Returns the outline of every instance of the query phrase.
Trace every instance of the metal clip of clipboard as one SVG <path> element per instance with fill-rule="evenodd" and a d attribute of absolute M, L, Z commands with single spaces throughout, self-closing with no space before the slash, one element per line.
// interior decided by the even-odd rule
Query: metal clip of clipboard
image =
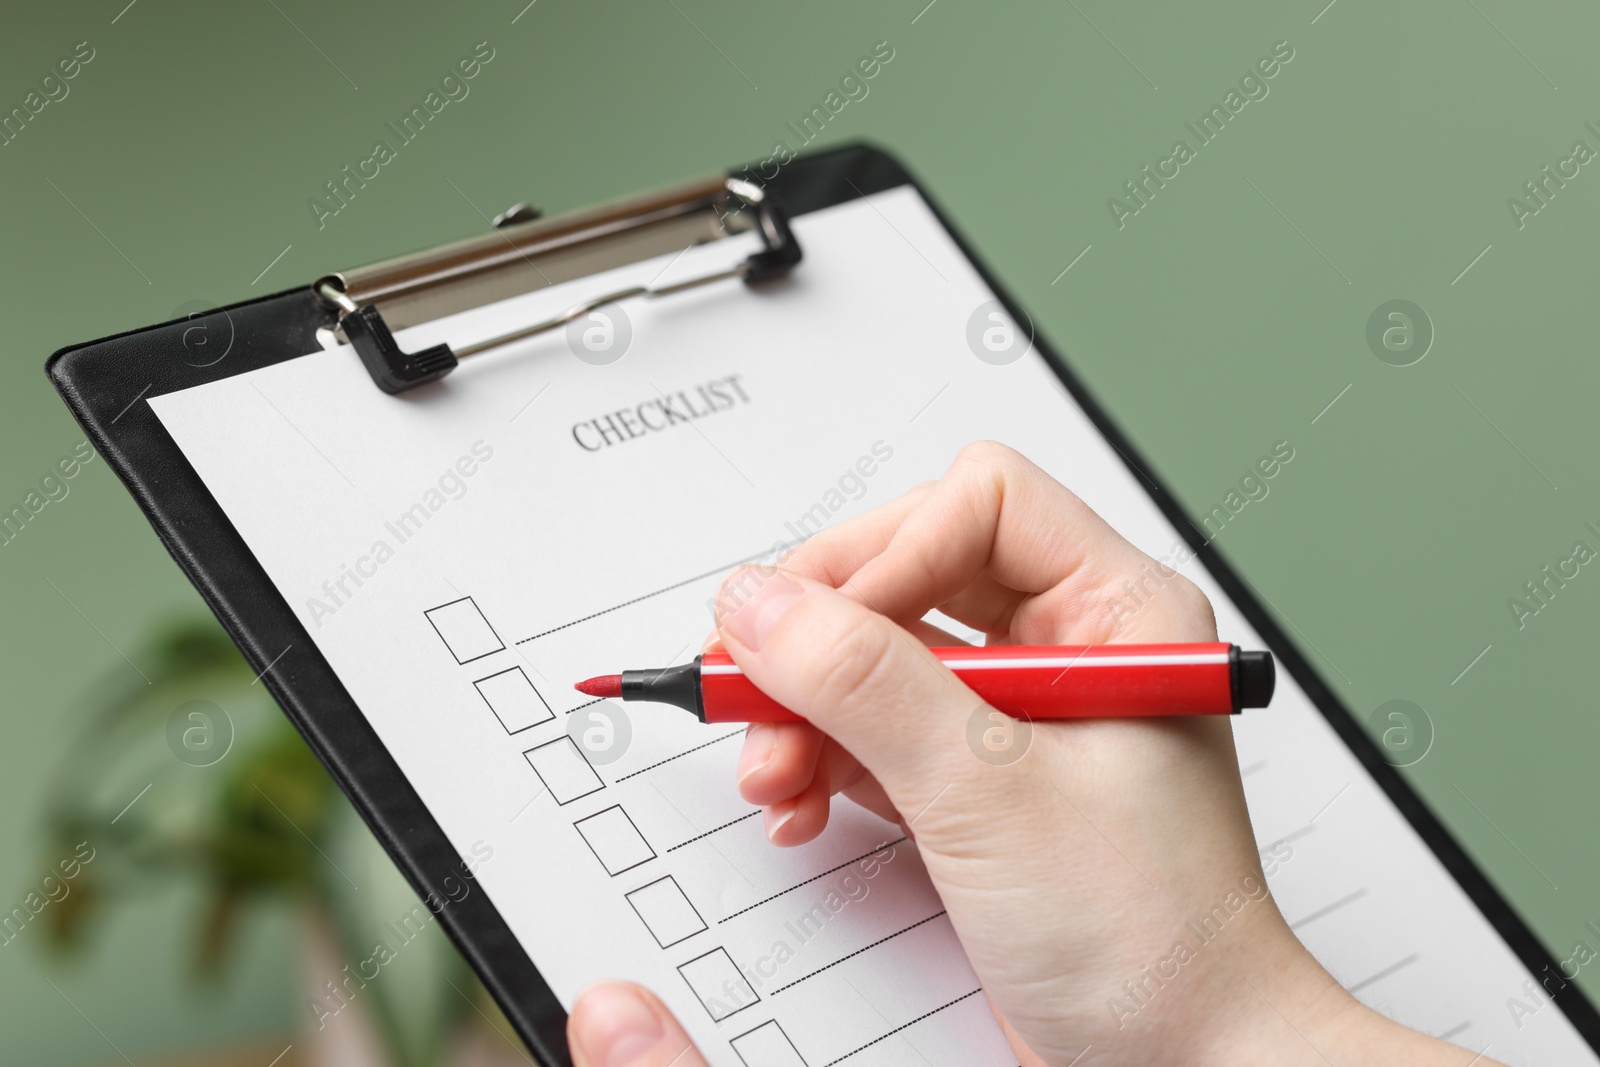
<path fill-rule="evenodd" d="M 513 209 L 497 220 L 495 232 L 356 269 L 323 275 L 311 287 L 324 306 L 337 314 L 335 326 L 352 345 L 379 388 L 393 395 L 445 376 L 464 359 L 556 329 L 603 306 L 640 297 L 657 298 L 736 277 L 753 286 L 788 273 L 802 258 L 785 213 L 761 187 L 738 177 L 718 176 L 563 216 L 540 220 L 533 211 Z M 730 268 L 662 286 L 635 286 L 600 294 L 549 318 L 458 349 L 444 343 L 410 354 L 399 348 L 392 331 L 518 294 L 750 230 L 757 231 L 763 247 Z"/>

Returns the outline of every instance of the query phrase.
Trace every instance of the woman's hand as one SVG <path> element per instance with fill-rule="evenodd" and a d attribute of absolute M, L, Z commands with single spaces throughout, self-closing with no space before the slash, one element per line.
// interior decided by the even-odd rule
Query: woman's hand
<path fill-rule="evenodd" d="M 1076 644 L 1216 641 L 1211 605 L 1191 582 L 1136 550 L 1073 494 L 1012 450 L 988 442 L 967 447 L 942 479 L 811 539 L 777 569 L 743 568 L 724 582 L 718 601 L 717 638 L 756 685 L 808 720 L 808 724 L 755 724 L 749 728 L 737 775 L 742 796 L 764 808 L 767 834 L 779 846 L 809 842 L 825 828 L 834 794 L 842 794 L 901 826 L 913 839 L 987 996 L 1022 1065 L 1393 1062 L 1452 1063 L 1456 1049 L 1389 1023 L 1352 1000 L 1297 942 L 1268 894 L 1246 811 L 1230 724 L 1224 717 L 1016 724 L 1012 750 L 998 755 L 968 740 L 990 728 L 992 710 L 926 651 L 925 645 L 960 643 L 921 620 L 934 609 L 986 634 L 990 644 Z M 636 987 L 607 984 L 579 1002 L 569 1027 L 581 1067 L 702 1064 L 660 1002 Z M 609 1047 L 624 1006 L 652 1035 L 626 1056 Z"/>

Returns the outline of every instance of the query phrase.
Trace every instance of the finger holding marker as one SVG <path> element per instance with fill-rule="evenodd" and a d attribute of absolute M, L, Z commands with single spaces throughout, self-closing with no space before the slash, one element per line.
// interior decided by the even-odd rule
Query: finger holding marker
<path fill-rule="evenodd" d="M 753 724 L 748 732 L 737 776 L 741 795 L 750 803 L 781 808 L 767 815 L 769 829 L 781 827 L 781 832 L 768 835 L 778 844 L 802 844 L 819 834 L 827 822 L 826 797 L 816 812 L 805 810 L 818 805 L 814 790 L 802 800 L 810 785 L 826 738 L 814 727 L 805 723 Z M 919 484 L 898 498 L 816 535 L 784 561 L 784 566 L 836 587 L 849 578 L 861 564 L 882 550 L 908 513 L 929 496 L 937 483 L 930 481 Z M 830 742 L 824 764 L 828 768 L 829 794 L 840 792 L 890 821 L 898 818 L 879 784 L 837 742 Z M 762 578 L 760 570 L 739 570 L 725 579 L 715 600 L 720 614 L 741 603 Z M 925 644 L 958 645 L 964 642 L 918 619 L 909 626 Z M 715 628 L 704 642 L 701 652 L 726 651 Z M 800 808 L 799 815 L 783 808 L 786 801 Z M 817 549 L 822 543 L 832 546 L 824 552 Z"/>
<path fill-rule="evenodd" d="M 916 619 L 936 608 L 966 625 L 1017 644 L 1076 644 L 1213 640 L 1216 629 L 1208 605 L 1193 585 L 1136 549 L 1078 497 L 1018 453 L 1004 446 L 983 442 L 965 447 L 947 472 L 890 532 L 882 547 L 834 585 L 896 621 Z M 851 551 L 825 532 L 800 548 L 786 566 L 801 573 L 840 572 L 839 562 Z M 1141 583 L 1152 596 L 1152 612 L 1139 611 L 1120 629 L 1108 605 L 1123 593 L 1122 582 Z"/>
<path fill-rule="evenodd" d="M 808 724 L 752 723 L 740 766 L 739 789 L 743 800 L 766 808 L 765 823 L 769 839 L 782 846 L 803 844 L 815 838 L 827 825 L 832 795 L 842 794 L 891 823 L 900 822 L 900 816 L 876 779 L 839 743 Z"/>
<path fill-rule="evenodd" d="M 1214 641 L 1215 625 L 1208 603 L 1191 584 L 1137 551 L 1078 498 L 1011 449 L 986 443 L 965 449 L 941 481 L 921 485 L 905 496 L 815 536 L 784 561 L 784 569 L 838 587 L 846 596 L 890 614 L 927 643 L 959 644 L 920 619 L 935 607 L 988 635 L 990 644 L 1141 641 Z M 740 785 L 746 800 L 767 806 L 815 804 L 813 753 L 821 743 L 810 724 L 776 724 L 755 729 L 747 743 L 759 749 L 741 768 Z M 842 748 L 827 764 L 833 787 L 883 816 L 886 797 L 876 779 Z M 1122 596 L 1125 583 L 1157 592 L 1125 627 L 1105 608 L 1106 602 Z M 724 609 L 740 605 L 761 582 L 760 571 L 731 575 L 718 599 Z M 793 818 L 775 840 L 786 845 L 811 839 L 804 831 L 827 825 L 824 817 Z"/>
<path fill-rule="evenodd" d="M 744 801 L 763 807 L 764 827 L 770 841 L 783 847 L 809 843 L 827 827 L 832 796 L 840 793 L 889 822 L 900 822 L 900 816 L 878 782 L 847 750 L 810 723 L 749 723 L 736 772 L 736 785 Z M 726 652 L 720 638 L 712 637 L 705 645 L 702 652 Z"/>
<path fill-rule="evenodd" d="M 749 726 L 736 776 L 741 795 L 747 802 L 768 808 L 765 818 L 769 838 L 779 845 L 800 845 L 815 838 L 827 825 L 830 796 L 841 793 L 889 822 L 901 821 L 880 784 L 847 750 L 808 723 L 759 723 Z M 829 584 L 838 585 L 885 545 L 908 513 L 931 493 L 936 483 L 924 482 L 898 498 L 817 535 L 808 546 L 825 537 L 837 546 L 826 553 L 812 553 L 798 570 Z M 763 579 L 761 570 L 740 570 L 726 578 L 715 600 L 721 613 L 743 602 Z M 965 642 L 921 619 L 910 621 L 908 629 L 925 644 L 952 647 Z M 714 628 L 702 645 L 702 653 L 727 651 Z M 827 786 L 813 788 L 814 778 Z"/>
<path fill-rule="evenodd" d="M 759 580 L 740 603 L 719 613 L 718 624 L 724 646 L 756 686 L 812 723 L 878 775 L 893 798 L 897 784 L 909 791 L 921 781 L 947 781 L 955 760 L 950 742 L 964 737 L 967 716 L 982 702 L 904 629 L 825 584 L 771 569 L 758 572 Z M 795 760 L 791 769 L 804 774 L 806 763 Z M 897 781 L 882 779 L 886 770 L 892 770 Z"/>
<path fill-rule="evenodd" d="M 813 577 L 837 588 L 868 560 L 881 552 L 907 515 L 933 492 L 938 482 L 922 482 L 895 499 L 819 532 L 797 546 L 782 562 L 783 568 Z"/>

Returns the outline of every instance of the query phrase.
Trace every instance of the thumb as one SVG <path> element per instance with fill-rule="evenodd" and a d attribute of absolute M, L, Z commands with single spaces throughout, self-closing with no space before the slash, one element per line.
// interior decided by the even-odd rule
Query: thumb
<path fill-rule="evenodd" d="M 567 1028 L 569 1047 L 576 1067 L 703 1067 L 707 1064 L 670 1011 L 652 993 L 632 983 L 603 982 L 581 993 L 569 1016 Z"/>
<path fill-rule="evenodd" d="M 988 727 L 987 706 L 920 642 L 900 626 L 827 585 L 780 570 L 747 566 L 728 578 L 717 598 L 717 627 L 727 651 L 756 686 L 839 742 L 877 778 L 902 814 L 910 821 L 943 789 L 983 768 L 967 745 L 968 728 L 975 718 Z"/>

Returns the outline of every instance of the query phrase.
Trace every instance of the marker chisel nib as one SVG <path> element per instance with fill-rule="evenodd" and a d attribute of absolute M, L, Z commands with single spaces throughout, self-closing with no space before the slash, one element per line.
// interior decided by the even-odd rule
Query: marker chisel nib
<path fill-rule="evenodd" d="M 579 682 L 574 686 L 578 691 L 586 695 L 599 698 L 616 698 L 622 696 L 622 677 L 619 673 L 593 677 Z"/>

